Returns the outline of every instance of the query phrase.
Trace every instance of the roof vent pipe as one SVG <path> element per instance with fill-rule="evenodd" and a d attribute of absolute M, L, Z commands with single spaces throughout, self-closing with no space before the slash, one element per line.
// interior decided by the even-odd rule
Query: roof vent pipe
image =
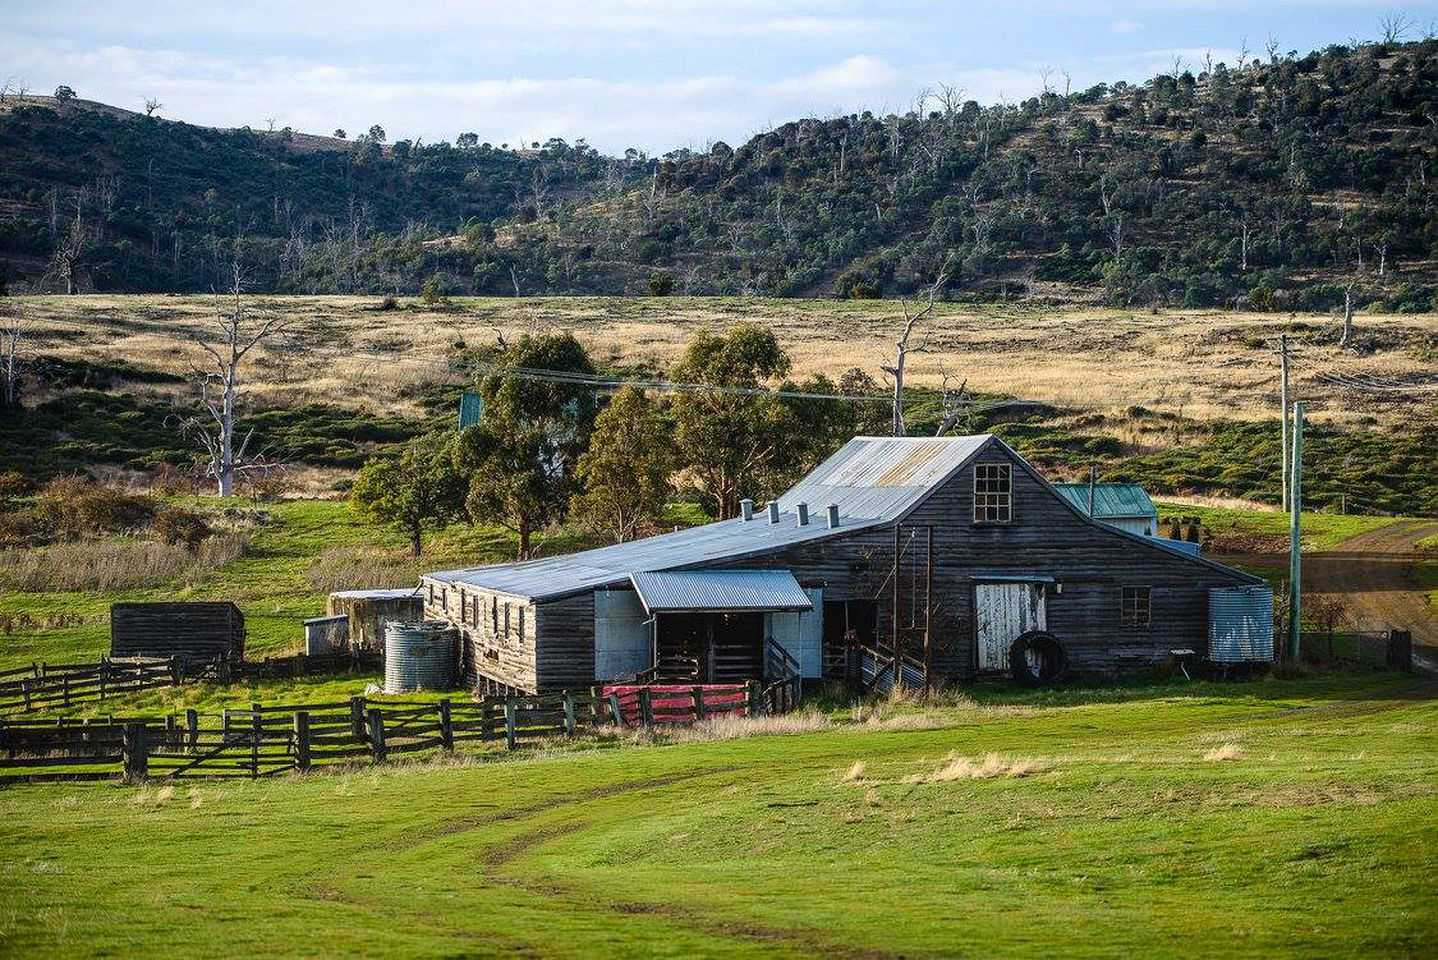
<path fill-rule="evenodd" d="M 749 521 L 753 519 L 754 503 L 752 499 L 748 498 L 740 499 L 739 505 L 743 521 Z"/>
<path fill-rule="evenodd" d="M 797 524 L 800 526 L 806 526 L 809 522 L 809 512 L 807 503 L 799 503 L 796 508 L 797 514 Z"/>
<path fill-rule="evenodd" d="M 827 524 L 829 529 L 836 529 L 839 525 L 839 505 L 835 504 L 830 504 L 827 508 Z"/>
<path fill-rule="evenodd" d="M 770 524 L 779 524 L 779 504 L 777 500 L 771 500 L 768 504 L 768 516 Z"/>

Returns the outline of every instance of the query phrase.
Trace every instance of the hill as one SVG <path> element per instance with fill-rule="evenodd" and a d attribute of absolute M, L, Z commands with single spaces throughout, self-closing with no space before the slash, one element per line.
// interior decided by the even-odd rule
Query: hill
<path fill-rule="evenodd" d="M 495 147 L 468 133 L 447 144 L 384 143 L 383 130 L 347 141 L 278 132 L 220 131 L 71 102 L 19 103 L 0 113 L 0 260 L 16 290 L 178 291 L 210 289 L 228 248 L 238 244 L 257 288 L 281 292 L 412 292 L 427 281 L 440 293 L 623 294 L 671 290 L 697 294 L 878 296 L 907 293 L 931 279 L 950 250 L 957 260 L 954 294 L 974 298 L 1036 297 L 1138 304 L 1331 310 L 1351 295 L 1394 311 L 1429 310 L 1437 281 L 1438 40 L 1399 45 L 1364 44 L 1160 75 L 1140 85 L 1119 83 L 985 107 L 945 89 L 908 113 L 795 120 L 732 148 L 606 158 L 581 141 Z"/>

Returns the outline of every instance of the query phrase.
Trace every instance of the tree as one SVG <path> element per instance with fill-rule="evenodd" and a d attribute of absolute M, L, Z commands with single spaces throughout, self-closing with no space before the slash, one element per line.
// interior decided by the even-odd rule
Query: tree
<path fill-rule="evenodd" d="M 892 413 L 892 430 L 894 436 L 904 436 L 906 431 L 904 419 L 904 386 L 908 356 L 912 352 L 919 352 L 926 348 L 928 340 L 927 334 L 916 344 L 912 341 L 919 324 L 932 312 L 937 298 L 949 280 L 953 256 L 951 252 L 945 260 L 932 284 L 925 288 L 922 300 L 915 305 L 906 300 L 899 301 L 905 322 L 896 344 L 894 363 L 881 367 L 891 377 L 893 388 Z"/>
<path fill-rule="evenodd" d="M 375 143 L 384 143 L 386 139 L 386 133 L 382 125 L 376 124 L 369 127 L 368 138 Z"/>
<path fill-rule="evenodd" d="M 144 108 L 146 116 L 153 117 L 158 111 L 164 107 L 164 104 L 156 98 L 148 97 L 144 101 Z"/>
<path fill-rule="evenodd" d="M 209 419 L 192 418 L 184 422 L 184 430 L 196 437 L 204 450 L 206 473 L 215 479 L 219 497 L 231 497 L 237 472 L 263 465 L 246 460 L 252 432 L 236 443 L 236 410 L 239 394 L 241 364 L 256 346 L 287 329 L 292 322 L 280 314 L 258 323 L 253 323 L 242 302 L 243 274 L 237 258 L 235 262 L 230 306 L 226 308 L 217 296 L 212 338 L 193 333 L 190 338 L 208 355 L 210 363 L 208 367 L 191 366 L 200 388 L 202 402 Z"/>
<path fill-rule="evenodd" d="M 64 103 L 76 99 L 76 93 L 69 85 L 60 85 L 55 90 L 53 96 L 55 100 Z"/>
<path fill-rule="evenodd" d="M 741 497 L 760 497 L 772 491 L 793 460 L 793 451 L 789 449 L 791 412 L 778 398 L 762 391 L 764 384 L 786 375 L 791 363 L 770 329 L 743 323 L 730 328 L 723 336 L 702 330 L 691 342 L 673 372 L 675 381 L 703 385 L 720 389 L 681 392 L 672 403 L 681 462 L 712 515 L 721 520 L 736 515 Z"/>
<path fill-rule="evenodd" d="M 351 507 L 368 519 L 400 530 L 408 536 L 413 556 L 421 556 L 423 534 L 463 518 L 467 480 L 457 468 L 449 443 L 442 435 L 432 434 L 411 440 L 398 453 L 372 458 L 357 472 L 351 492 Z"/>
<path fill-rule="evenodd" d="M 670 480 L 676 468 L 673 429 L 661 408 L 640 389 L 627 387 L 620 391 L 597 417 L 589 448 L 578 460 L 577 476 L 584 489 L 572 499 L 571 511 L 590 528 L 612 536 L 617 544 L 631 540 L 658 525 L 672 489 Z"/>
<path fill-rule="evenodd" d="M 479 141 L 478 134 L 471 132 L 466 132 L 458 135 L 456 139 L 456 147 L 463 149 L 470 149 L 476 147 Z"/>
<path fill-rule="evenodd" d="M 347 132 L 342 128 L 336 128 L 333 132 L 332 137 L 343 140 L 347 138 Z"/>
<path fill-rule="evenodd" d="M 648 282 L 648 291 L 650 296 L 657 297 L 666 297 L 672 293 L 675 283 L 673 276 L 665 271 L 659 271 L 652 275 Z"/>
<path fill-rule="evenodd" d="M 13 410 L 19 406 L 20 390 L 20 378 L 24 366 L 22 355 L 24 336 L 30 324 L 29 319 L 16 309 L 10 308 L 0 314 L 0 411 Z"/>
<path fill-rule="evenodd" d="M 456 462 L 471 476 L 466 506 L 475 522 L 494 521 L 517 533 L 519 559 L 529 558 L 533 533 L 561 519 L 574 492 L 577 461 L 586 448 L 595 419 L 596 405 L 592 386 L 583 381 L 596 373 L 582 345 L 569 333 L 525 336 L 504 351 L 500 359 L 478 385 L 485 408 L 480 423 L 461 434 Z"/>

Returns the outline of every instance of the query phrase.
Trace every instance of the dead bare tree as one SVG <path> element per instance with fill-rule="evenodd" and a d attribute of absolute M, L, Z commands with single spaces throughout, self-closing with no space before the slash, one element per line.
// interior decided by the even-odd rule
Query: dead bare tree
<path fill-rule="evenodd" d="M 892 428 L 894 436 L 905 436 L 903 391 L 908 357 L 910 353 L 919 352 L 926 348 L 929 338 L 927 331 L 917 343 L 914 338 L 921 322 L 932 313 L 938 296 L 942 293 L 951 276 L 953 257 L 951 252 L 942 264 L 934 281 L 924 289 L 921 299 L 915 303 L 901 298 L 900 304 L 904 317 L 904 325 L 895 345 L 894 363 L 880 367 L 891 378 L 893 387 L 892 404 Z"/>
<path fill-rule="evenodd" d="M 938 438 L 952 431 L 967 411 L 969 404 L 967 393 L 967 379 L 963 380 L 956 389 L 952 386 L 953 376 L 946 370 L 942 373 L 941 396 L 941 405 L 946 414 L 934 434 Z"/>
<path fill-rule="evenodd" d="M 253 431 L 237 442 L 236 433 L 236 409 L 239 398 L 241 364 L 252 350 L 269 338 L 280 334 L 290 326 L 290 321 L 279 315 L 257 323 L 252 321 L 243 302 L 243 270 L 237 258 L 233 266 L 233 279 L 228 305 L 216 296 L 213 340 L 196 333 L 190 337 L 208 357 L 209 365 L 191 367 L 200 387 L 202 403 L 208 416 L 192 418 L 183 425 L 185 432 L 195 437 L 203 448 L 207 474 L 215 480 L 219 497 L 232 497 L 237 475 L 251 468 L 268 469 L 268 462 L 246 460 Z"/>
<path fill-rule="evenodd" d="M 1383 44 L 1389 46 L 1399 43 L 1412 27 L 1413 22 L 1406 14 L 1399 12 L 1383 16 L 1380 20 L 1380 30 Z"/>
<path fill-rule="evenodd" d="M 1348 283 L 1345 289 L 1343 311 L 1343 324 L 1341 337 L 1339 343 L 1339 347 L 1349 347 L 1353 334 L 1354 294 L 1359 278 L 1355 275 Z"/>
<path fill-rule="evenodd" d="M 146 117 L 153 117 L 158 111 L 164 107 L 164 104 L 156 98 L 148 97 L 144 99 L 144 109 Z"/>
<path fill-rule="evenodd" d="M 30 319 L 17 309 L 9 308 L 0 313 L 0 410 L 11 410 L 19 406 L 20 380 L 24 365 L 22 351 L 25 335 L 30 325 Z"/>

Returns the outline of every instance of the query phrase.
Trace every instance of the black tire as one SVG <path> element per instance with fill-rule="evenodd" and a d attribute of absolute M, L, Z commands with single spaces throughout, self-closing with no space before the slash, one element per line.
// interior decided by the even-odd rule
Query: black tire
<path fill-rule="evenodd" d="M 1030 687 L 1050 686 L 1062 682 L 1067 673 L 1067 655 L 1064 647 L 1057 637 L 1047 631 L 1037 630 L 1023 633 L 1012 643 L 1009 653 L 1009 662 L 1011 674 L 1018 683 Z"/>

